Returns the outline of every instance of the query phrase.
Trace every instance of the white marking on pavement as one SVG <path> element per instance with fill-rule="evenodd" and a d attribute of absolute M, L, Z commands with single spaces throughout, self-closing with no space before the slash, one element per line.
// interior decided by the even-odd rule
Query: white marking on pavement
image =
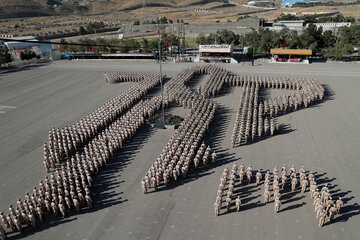
<path fill-rule="evenodd" d="M 6 113 L 6 112 L 2 110 L 9 109 L 14 109 L 17 107 L 13 106 L 4 106 L 0 105 L 0 114 L 2 114 Z"/>

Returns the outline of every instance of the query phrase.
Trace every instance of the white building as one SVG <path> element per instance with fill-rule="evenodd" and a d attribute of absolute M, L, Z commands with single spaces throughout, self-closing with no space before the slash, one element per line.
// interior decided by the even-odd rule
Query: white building
<path fill-rule="evenodd" d="M 340 29 L 339 28 L 346 26 L 346 27 L 350 27 L 352 23 L 350 22 L 337 22 L 335 23 L 314 23 L 314 25 L 318 28 L 322 27 L 323 31 L 324 32 L 328 30 L 332 31 L 334 33 L 338 33 L 336 32 Z M 307 24 L 306 26 L 307 28 L 309 24 Z"/>
<path fill-rule="evenodd" d="M 274 7 L 275 5 L 275 3 L 271 1 L 251 1 L 246 4 L 249 6 L 264 7 Z"/>
<path fill-rule="evenodd" d="M 33 36 L 24 36 L 22 37 L 12 37 L 5 41 L 4 40 L 5 44 L 10 51 L 16 52 L 27 48 L 30 47 L 34 49 L 36 48 L 41 49 L 38 51 L 42 51 L 38 54 L 42 54 L 44 56 L 48 56 L 50 55 L 52 51 L 52 47 L 49 40 L 45 40 L 42 42 L 49 42 L 49 44 L 45 43 L 39 43 L 37 39 Z M 14 41 L 15 40 L 21 40 L 26 41 L 28 42 Z"/>
<path fill-rule="evenodd" d="M 233 46 L 231 45 L 199 45 L 199 54 L 197 58 L 195 58 L 194 62 L 220 62 L 237 63 L 237 62 L 233 57 Z"/>

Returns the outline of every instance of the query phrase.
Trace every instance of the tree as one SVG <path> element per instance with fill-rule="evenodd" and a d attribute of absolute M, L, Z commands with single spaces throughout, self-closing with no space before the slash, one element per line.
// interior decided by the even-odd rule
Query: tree
<path fill-rule="evenodd" d="M 204 34 L 200 34 L 196 39 L 196 43 L 199 45 L 204 45 L 208 42 L 205 41 L 207 41 L 205 35 Z"/>
<path fill-rule="evenodd" d="M 93 32 L 100 29 L 105 28 L 105 23 L 101 21 L 97 22 L 94 22 L 90 23 L 86 26 L 86 30 L 89 32 Z"/>
<path fill-rule="evenodd" d="M 33 51 L 32 51 L 31 47 L 27 47 L 24 51 L 20 52 L 20 59 L 23 60 L 28 60 L 32 59 L 36 57 L 36 53 Z"/>
<path fill-rule="evenodd" d="M 133 25 L 140 25 L 140 20 L 136 19 L 135 18 Z"/>
<path fill-rule="evenodd" d="M 303 45 L 300 37 L 297 32 L 297 31 L 292 30 L 294 31 L 290 31 L 286 39 L 285 38 L 286 43 L 285 41 L 286 48 L 293 49 L 299 49 L 303 48 Z"/>
<path fill-rule="evenodd" d="M 312 49 L 315 53 L 320 51 L 320 50 L 323 46 L 323 39 L 322 30 L 321 26 L 318 30 L 317 28 L 314 24 L 310 23 L 308 27 L 304 30 L 300 37 L 301 39 L 302 45 L 306 48 L 308 48 Z"/>
<path fill-rule="evenodd" d="M 61 39 L 60 42 L 62 44 L 59 45 L 59 49 L 61 53 L 66 51 L 67 47 L 66 43 L 67 45 L 67 43 L 65 39 Z"/>
<path fill-rule="evenodd" d="M 272 41 L 274 37 L 275 33 L 272 32 L 268 29 L 264 29 L 266 30 L 260 30 L 259 33 L 261 37 L 260 40 L 259 44 L 258 49 L 260 52 L 264 52 L 268 53 L 273 46 L 273 42 Z"/>
<path fill-rule="evenodd" d="M 328 30 L 324 32 L 323 35 L 324 44 L 324 48 L 327 48 L 334 47 L 335 43 L 336 43 L 336 39 L 332 32 L 333 31 Z"/>
<path fill-rule="evenodd" d="M 11 55 L 7 49 L 3 50 L 0 50 L 0 66 L 2 66 L 4 64 L 12 62 L 12 58 Z"/>
<path fill-rule="evenodd" d="M 86 33 L 86 31 L 84 27 L 82 26 L 80 26 L 79 31 L 80 35 L 85 35 Z"/>

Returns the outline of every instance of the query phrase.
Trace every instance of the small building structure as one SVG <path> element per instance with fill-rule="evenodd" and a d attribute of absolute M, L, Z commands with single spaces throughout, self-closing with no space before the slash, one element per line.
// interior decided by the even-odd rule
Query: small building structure
<path fill-rule="evenodd" d="M 332 31 L 335 35 L 338 32 L 339 28 L 346 26 L 347 27 L 349 27 L 353 24 L 350 22 L 332 22 L 328 23 L 313 23 L 316 27 L 317 29 L 321 27 L 322 27 L 323 31 L 324 32 L 328 30 Z M 310 25 L 308 24 L 305 26 L 307 27 Z"/>
<path fill-rule="evenodd" d="M 199 53 L 198 57 L 195 58 L 194 62 L 221 62 L 234 63 L 238 63 L 233 57 L 233 45 L 199 45 Z"/>
<path fill-rule="evenodd" d="M 14 58 L 20 58 L 20 52 L 25 49 L 29 47 L 33 49 L 36 53 L 37 54 L 44 56 L 50 56 L 52 51 L 52 47 L 51 45 L 49 40 L 45 40 L 42 42 L 48 42 L 50 43 L 39 43 L 39 41 L 33 36 L 25 36 L 21 37 L 13 37 L 9 38 L 6 40 L 4 42 L 6 46 L 12 54 Z"/>
<path fill-rule="evenodd" d="M 247 3 L 248 6 L 261 7 L 274 7 L 275 5 L 275 3 L 271 1 L 251 1 Z"/>
<path fill-rule="evenodd" d="M 321 3 L 320 1 L 300 0 L 285 0 L 280 3 L 281 8 L 282 7 L 297 7 L 306 6 L 308 5 Z"/>
<path fill-rule="evenodd" d="M 271 56 L 270 63 L 299 63 L 308 64 L 310 63 L 308 57 L 312 55 L 312 50 L 310 49 L 271 49 L 270 52 Z"/>
<path fill-rule="evenodd" d="M 286 28 L 290 30 L 294 30 L 299 32 L 300 33 L 302 32 L 305 26 L 305 21 L 303 20 L 289 20 L 287 21 L 271 22 L 267 22 L 264 24 L 264 28 L 268 28 L 269 30 L 276 31 L 280 31 L 284 28 Z"/>

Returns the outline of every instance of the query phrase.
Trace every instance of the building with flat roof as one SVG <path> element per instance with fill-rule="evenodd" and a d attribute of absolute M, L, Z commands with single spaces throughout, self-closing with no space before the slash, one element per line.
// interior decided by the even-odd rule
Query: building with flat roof
<path fill-rule="evenodd" d="M 285 0 L 280 3 L 280 6 L 285 7 L 289 7 L 302 6 L 312 4 L 316 4 L 321 2 L 319 1 L 315 1 L 299 0 Z"/>
<path fill-rule="evenodd" d="M 6 46 L 9 50 L 10 51 L 14 53 L 17 53 L 17 55 L 20 55 L 20 51 L 29 47 L 34 49 L 38 48 L 40 52 L 38 53 L 44 56 L 50 56 L 50 55 L 52 51 L 52 47 L 49 40 L 45 40 L 41 42 L 49 42 L 49 44 L 47 43 L 39 43 L 39 41 L 33 36 L 23 36 L 21 37 L 13 37 L 6 39 L 8 40 L 3 40 Z M 15 41 L 18 40 L 23 40 L 28 42 Z"/>
<path fill-rule="evenodd" d="M 251 1 L 246 4 L 249 6 L 264 7 L 274 7 L 275 5 L 275 3 L 271 1 Z"/>
<path fill-rule="evenodd" d="M 290 20 L 288 21 L 271 22 L 267 22 L 264 24 L 264 28 L 268 28 L 269 30 L 276 31 L 280 31 L 284 28 L 288 28 L 290 30 L 295 30 L 299 32 L 300 34 L 303 30 L 305 25 L 305 21 L 303 20 Z"/>
<path fill-rule="evenodd" d="M 348 27 L 349 27 L 353 24 L 350 22 L 331 22 L 329 23 L 313 23 L 316 27 L 317 29 L 321 27 L 322 27 L 323 31 L 324 32 L 328 30 L 332 31 L 335 35 L 339 29 L 340 28 L 345 26 Z M 308 24 L 305 26 L 307 27 L 310 25 Z"/>
<path fill-rule="evenodd" d="M 199 45 L 199 54 L 197 58 L 195 58 L 194 62 L 220 62 L 237 63 L 237 62 L 233 57 L 233 46 L 231 45 Z"/>
<path fill-rule="evenodd" d="M 309 62 L 308 57 L 312 55 L 312 50 L 310 49 L 272 49 L 271 48 L 270 53 L 272 56 L 270 60 L 270 63 L 302 63 L 309 64 Z"/>

